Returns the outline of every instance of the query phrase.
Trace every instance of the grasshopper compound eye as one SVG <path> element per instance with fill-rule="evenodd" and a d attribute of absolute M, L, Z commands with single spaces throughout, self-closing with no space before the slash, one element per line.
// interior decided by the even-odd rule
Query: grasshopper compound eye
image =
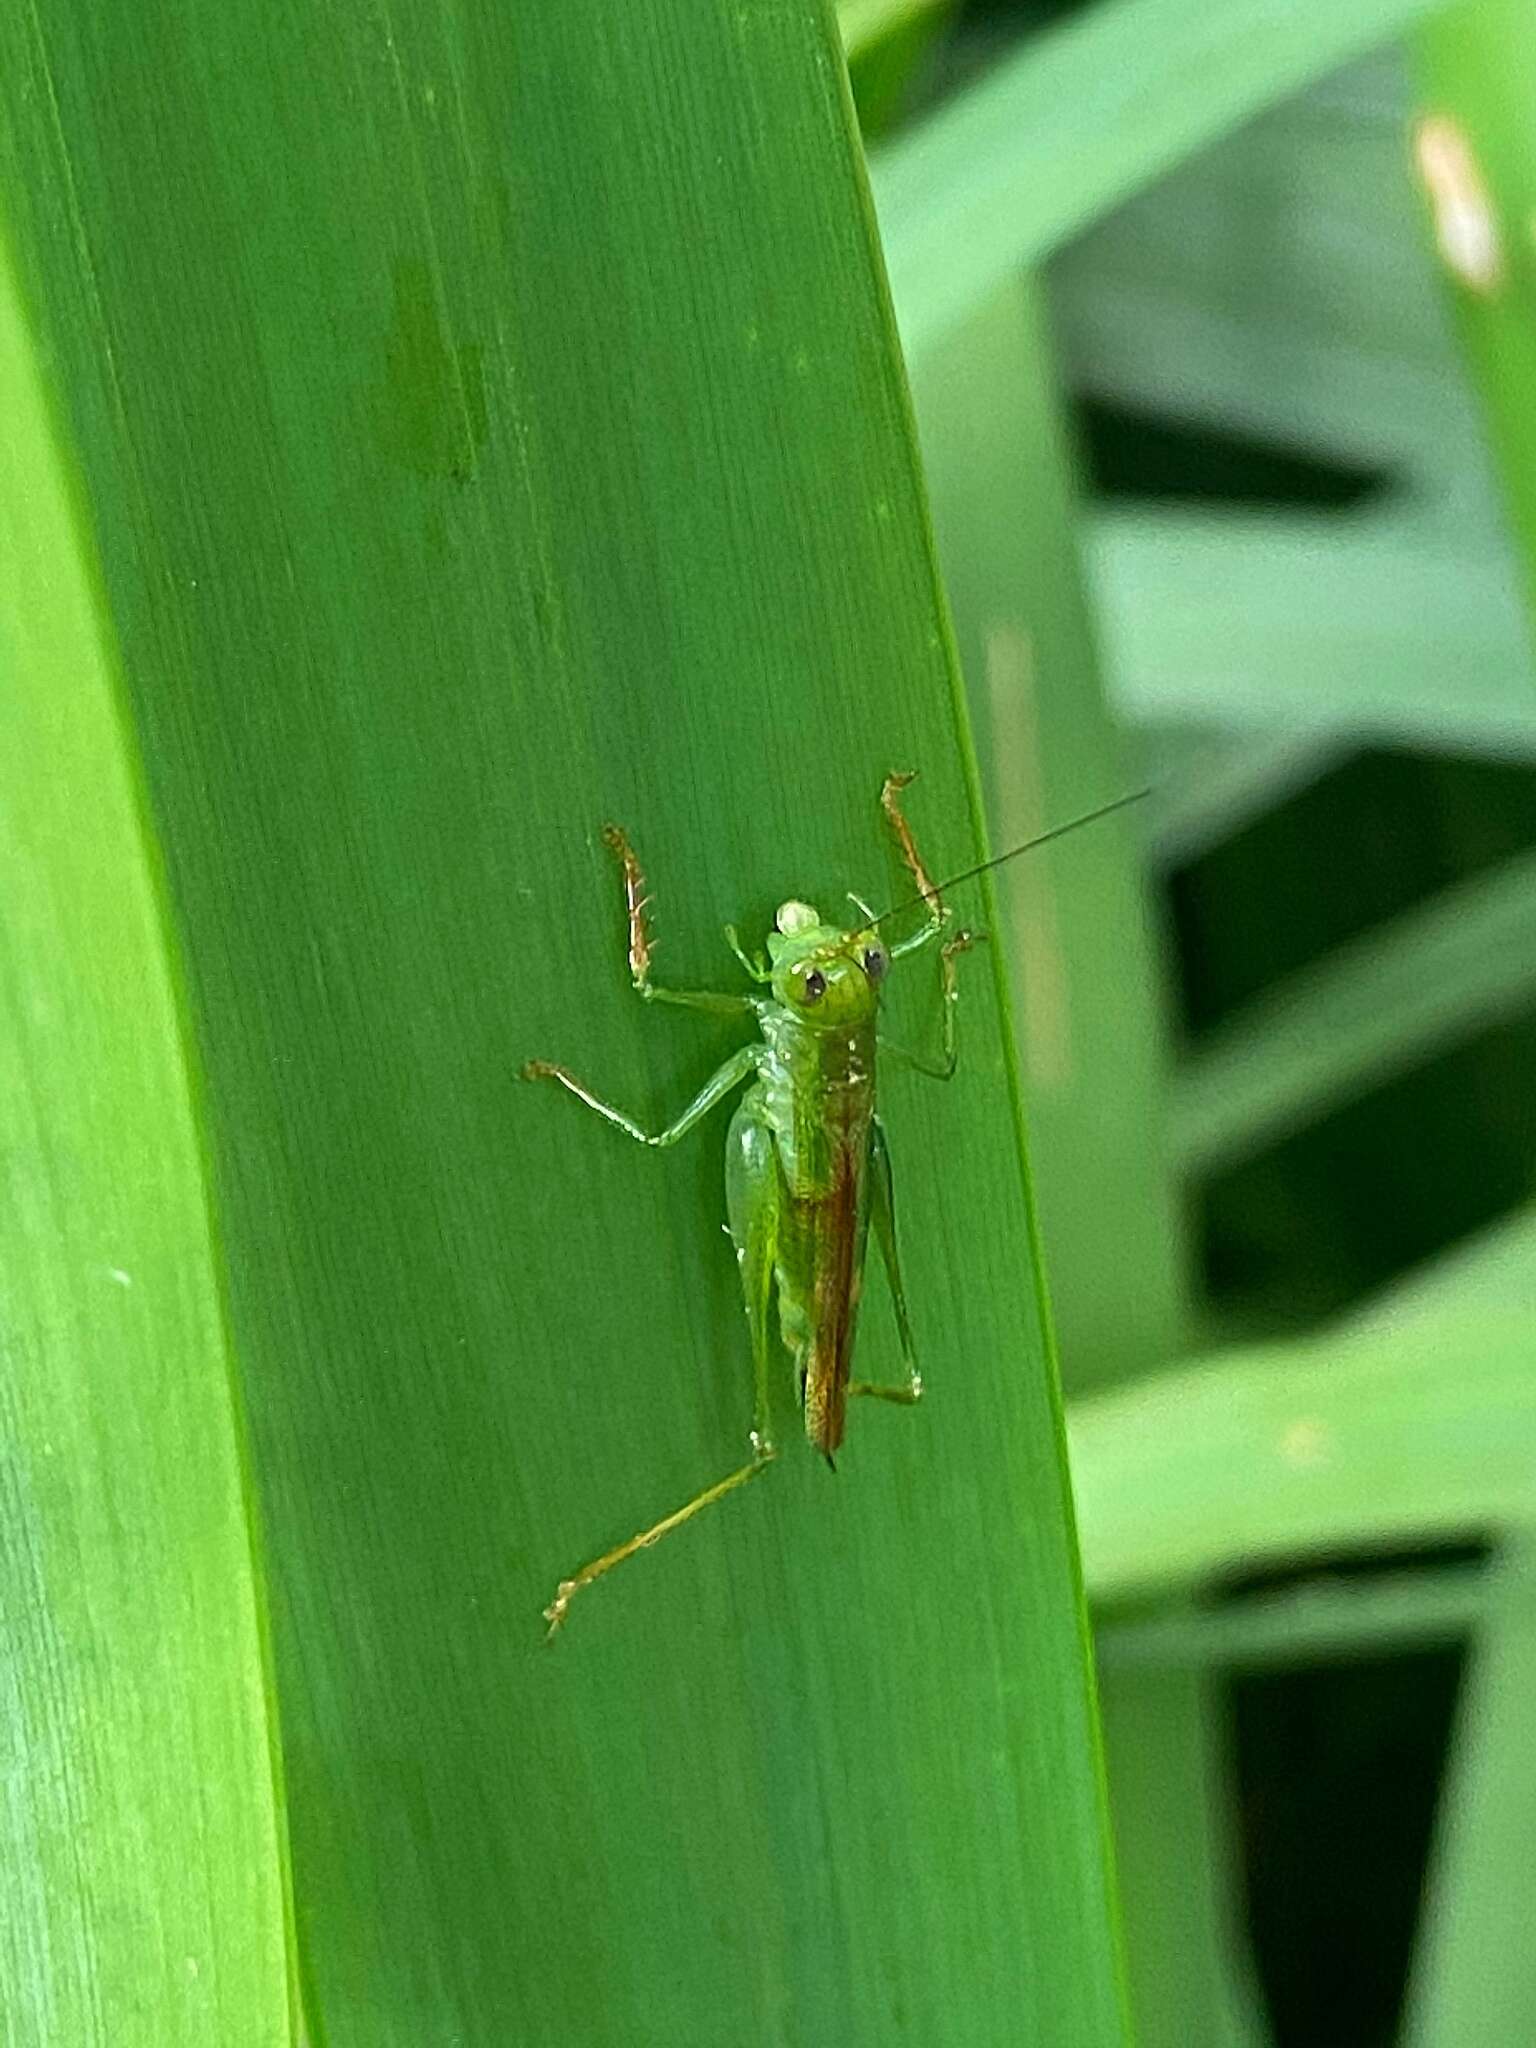
<path fill-rule="evenodd" d="M 827 985 L 826 978 L 820 970 L 813 968 L 805 973 L 798 992 L 805 1003 L 809 1005 L 819 1001 L 825 993 Z"/>
<path fill-rule="evenodd" d="M 878 946 L 872 946 L 865 949 L 862 958 L 862 964 L 865 974 L 872 983 L 879 983 L 885 976 L 890 960 L 884 949 Z"/>

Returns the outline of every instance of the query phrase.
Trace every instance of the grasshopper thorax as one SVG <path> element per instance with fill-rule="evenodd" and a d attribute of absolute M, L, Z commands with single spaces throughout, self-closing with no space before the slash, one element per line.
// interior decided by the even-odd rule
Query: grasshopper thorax
<path fill-rule="evenodd" d="M 775 1000 L 809 1028 L 848 1031 L 872 1020 L 878 1007 L 879 988 L 889 965 L 889 956 L 876 931 L 869 927 L 848 932 L 823 923 L 813 906 L 794 900 L 782 904 L 767 942 Z"/>

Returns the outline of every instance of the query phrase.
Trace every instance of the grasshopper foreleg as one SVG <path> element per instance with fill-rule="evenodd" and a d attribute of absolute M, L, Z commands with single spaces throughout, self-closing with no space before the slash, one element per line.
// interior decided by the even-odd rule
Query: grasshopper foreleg
<path fill-rule="evenodd" d="M 657 1001 L 709 1011 L 737 1013 L 757 1009 L 757 999 L 749 995 L 703 991 L 683 991 L 661 988 L 651 981 L 651 966 L 655 943 L 648 914 L 652 900 L 642 868 L 624 830 L 613 823 L 603 827 L 602 838 L 621 864 L 625 892 L 627 928 L 627 956 L 633 988 L 645 1001 Z"/>
<path fill-rule="evenodd" d="M 900 800 L 901 793 L 915 778 L 915 771 L 888 774 L 882 787 L 880 802 L 897 840 L 902 859 L 927 909 L 931 936 L 947 922 L 949 912 L 919 852 Z"/>

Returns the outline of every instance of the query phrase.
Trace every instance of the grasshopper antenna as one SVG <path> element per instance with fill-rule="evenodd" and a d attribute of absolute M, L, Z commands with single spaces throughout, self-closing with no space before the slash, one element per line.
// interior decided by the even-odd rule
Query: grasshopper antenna
<path fill-rule="evenodd" d="M 1143 788 L 1115 798 L 1023 842 L 989 859 L 949 877 L 934 886 L 933 896 L 938 897 L 955 886 L 1001 866 L 1020 856 L 1144 799 L 1151 794 L 1150 788 Z M 920 891 L 892 907 L 874 921 L 873 929 L 917 904 L 931 901 L 928 892 Z"/>

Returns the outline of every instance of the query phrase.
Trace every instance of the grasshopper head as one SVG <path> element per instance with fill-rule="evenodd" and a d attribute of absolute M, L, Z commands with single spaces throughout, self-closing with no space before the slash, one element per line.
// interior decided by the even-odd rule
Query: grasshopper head
<path fill-rule="evenodd" d="M 845 931 L 823 923 L 817 911 L 807 904 L 791 901 L 779 907 L 775 929 L 767 938 L 775 1000 L 810 1027 L 829 1030 L 851 1030 L 872 1020 L 878 1007 L 879 990 L 889 964 L 889 955 L 873 928 Z"/>

